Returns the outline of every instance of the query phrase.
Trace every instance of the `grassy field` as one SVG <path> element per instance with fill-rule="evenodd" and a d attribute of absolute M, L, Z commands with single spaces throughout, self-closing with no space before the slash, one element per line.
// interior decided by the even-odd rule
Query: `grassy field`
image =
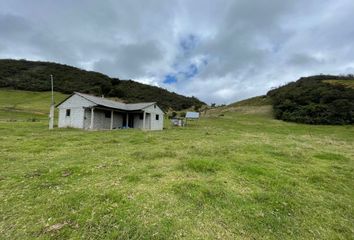
<path fill-rule="evenodd" d="M 39 121 L 48 120 L 48 114 L 51 101 L 51 92 L 40 92 L 20 91 L 4 89 L 0 89 L 0 121 Z M 58 103 L 65 99 L 68 95 L 63 94 L 56 92 L 54 96 L 56 103 Z"/>
<path fill-rule="evenodd" d="M 219 114 L 216 110 L 185 128 L 173 128 L 167 125 L 167 130 L 156 132 L 143 132 L 138 130 L 86 131 L 71 129 L 47 130 L 46 122 L 0 122 L 0 239 L 224 239 L 354 239 L 354 126 L 315 126 L 287 123 L 272 119 L 267 106 L 256 107 L 243 104 L 243 108 L 224 109 Z M 6 120 L 3 110 L 0 114 Z M 30 109 L 32 102 L 27 102 Z"/>

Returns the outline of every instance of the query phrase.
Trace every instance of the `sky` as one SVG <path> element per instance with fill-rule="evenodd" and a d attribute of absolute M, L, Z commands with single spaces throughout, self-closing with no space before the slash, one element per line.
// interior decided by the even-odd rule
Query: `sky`
<path fill-rule="evenodd" d="M 0 58 L 52 61 L 99 72 L 122 79 L 132 79 L 140 82 L 162 87 L 187 96 L 194 96 L 208 103 L 226 104 L 254 96 L 266 94 L 268 90 L 304 76 L 319 74 L 354 74 L 354 0 L 177 0 L 55 0 L 0 0 Z"/>

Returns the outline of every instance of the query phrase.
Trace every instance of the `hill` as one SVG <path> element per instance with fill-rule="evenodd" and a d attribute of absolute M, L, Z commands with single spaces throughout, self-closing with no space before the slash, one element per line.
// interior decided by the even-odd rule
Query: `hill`
<path fill-rule="evenodd" d="M 48 121 L 49 108 L 51 99 L 51 92 L 38 92 L 4 89 L 0 89 L 0 121 Z M 56 92 L 54 94 L 54 98 L 57 103 L 65 99 L 69 95 L 65 94 Z"/>
<path fill-rule="evenodd" d="M 266 95 L 272 99 L 275 118 L 289 121 L 312 124 L 354 124 L 354 75 L 344 76 L 319 75 L 315 76 L 300 78 L 297 82 L 292 82 L 286 85 L 270 91 Z"/>
<path fill-rule="evenodd" d="M 141 101 L 156 102 L 164 109 L 182 110 L 193 107 L 197 108 L 206 104 L 194 97 L 187 97 L 161 88 L 140 83 L 130 80 L 121 80 L 117 78 L 112 78 L 100 73 L 91 71 L 87 71 L 66 65 L 56 63 L 35 61 L 2 59 L 0 62 L 0 88 L 7 88 L 30 91 L 50 91 L 51 88 L 49 78 L 50 74 L 54 75 L 55 81 L 55 91 L 63 93 L 69 94 L 75 91 L 101 96 L 102 94 L 108 97 L 116 97 L 128 102 L 137 102 Z"/>
<path fill-rule="evenodd" d="M 258 96 L 250 98 L 233 103 L 229 104 L 228 107 L 233 107 L 250 106 L 260 106 L 271 105 L 270 97 L 269 99 L 268 97 L 264 95 L 262 96 Z"/>
<path fill-rule="evenodd" d="M 256 96 L 258 97 L 254 97 L 226 105 L 220 106 L 214 108 L 210 108 L 205 111 L 205 115 L 208 116 L 221 116 L 227 114 L 225 113 L 235 112 L 245 114 L 258 115 L 262 116 L 267 115 L 265 116 L 271 117 L 272 115 L 272 109 L 271 100 L 269 97 L 265 96 Z"/>

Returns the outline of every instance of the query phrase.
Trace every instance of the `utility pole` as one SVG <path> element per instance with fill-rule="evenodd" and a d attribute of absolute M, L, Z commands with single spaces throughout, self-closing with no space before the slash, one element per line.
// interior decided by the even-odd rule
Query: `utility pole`
<path fill-rule="evenodd" d="M 49 121 L 49 129 L 53 129 L 54 123 L 54 100 L 53 83 L 53 75 L 50 75 L 51 79 L 51 104 L 50 108 Z"/>

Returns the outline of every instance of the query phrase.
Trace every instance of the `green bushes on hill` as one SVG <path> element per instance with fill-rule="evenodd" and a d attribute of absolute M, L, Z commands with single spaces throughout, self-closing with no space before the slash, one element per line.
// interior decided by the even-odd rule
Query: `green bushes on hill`
<path fill-rule="evenodd" d="M 206 104 L 194 97 L 186 97 L 167 90 L 149 85 L 143 84 L 138 83 L 131 80 L 125 80 L 113 79 L 112 81 L 113 87 L 107 96 L 114 97 L 118 97 L 122 99 L 128 99 L 129 102 L 150 102 L 152 101 L 157 102 L 165 109 L 171 108 L 175 110 L 183 110 L 191 107 L 198 108 Z"/>
<path fill-rule="evenodd" d="M 31 91 L 49 91 L 51 88 L 49 78 L 50 74 L 54 75 L 55 81 L 55 91 L 63 93 L 71 93 L 75 91 L 97 95 L 105 95 L 111 97 L 117 97 L 127 102 L 135 102 L 139 101 L 156 102 L 164 109 L 168 109 L 181 110 L 192 107 L 199 107 L 206 104 L 194 97 L 186 97 L 166 90 L 161 88 L 140 83 L 130 80 L 122 80 L 115 78 L 111 78 L 103 74 L 96 72 L 82 70 L 74 67 L 55 63 L 45 62 L 38 62 L 23 60 L 11 60 L 5 59 L 0 61 L 0 88 L 7 88 Z"/>
<path fill-rule="evenodd" d="M 267 94 L 272 100 L 275 117 L 282 120 L 289 121 L 312 124 L 354 124 L 354 89 L 346 86 L 345 82 L 351 83 L 354 81 L 354 77 L 350 75 L 346 76 L 316 75 L 311 77 L 301 78 L 297 81 L 288 84 L 279 88 L 269 91 Z M 329 80 L 341 80 L 341 84 L 331 84 Z"/>

